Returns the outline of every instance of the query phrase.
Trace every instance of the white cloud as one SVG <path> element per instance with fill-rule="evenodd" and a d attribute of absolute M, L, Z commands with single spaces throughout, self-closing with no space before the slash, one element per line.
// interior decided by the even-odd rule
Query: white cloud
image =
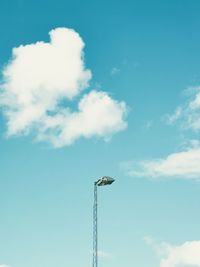
<path fill-rule="evenodd" d="M 200 147 L 195 147 L 184 151 L 170 154 L 166 158 L 154 160 L 149 160 L 137 162 L 127 162 L 122 165 L 127 174 L 131 176 L 148 177 L 158 178 L 159 177 L 173 177 L 189 179 L 200 179 Z"/>
<path fill-rule="evenodd" d="M 4 264 L 0 264 L 0 267 L 10 267 L 8 265 Z"/>
<path fill-rule="evenodd" d="M 155 178 L 168 177 L 172 177 L 188 179 L 193 179 L 200 180 L 200 141 L 196 139 L 192 140 L 192 139 L 187 141 L 190 145 L 187 149 L 169 154 L 165 157 L 156 159 L 137 161 L 131 161 L 123 163 L 122 167 L 128 175 L 132 176 L 145 177 Z M 166 116 L 166 120 L 168 124 L 173 124 L 179 120 L 181 124 L 181 129 L 190 129 L 193 131 L 198 132 L 200 129 L 200 86 L 195 88 L 191 88 L 187 91 L 187 95 L 190 99 L 184 105 L 180 106 L 176 109 L 174 114 Z"/>
<path fill-rule="evenodd" d="M 160 244 L 156 242 L 150 237 L 145 237 L 144 239 L 147 244 L 151 246 L 160 259 L 160 267 L 183 267 L 185 266 L 200 267 L 200 242 L 199 240 L 195 241 L 187 241 L 180 245 L 175 246 L 165 242 L 163 242 Z"/>
<path fill-rule="evenodd" d="M 3 71 L 3 81 L 0 89 L 0 104 L 7 120 L 7 136 L 28 134 L 33 131 L 37 140 L 47 141 L 57 147 L 71 144 L 80 137 L 87 137 L 98 136 L 107 139 L 117 132 L 126 128 L 126 123 L 123 118 L 126 112 L 126 107 L 125 103 L 114 100 L 105 92 L 92 91 L 82 97 L 78 105 L 78 110 L 72 111 L 69 107 L 69 103 L 85 89 L 89 86 L 89 82 L 92 76 L 91 71 L 85 68 L 83 51 L 84 43 L 78 33 L 71 29 L 63 28 L 57 28 L 50 32 L 50 43 L 39 42 L 14 48 L 12 58 Z"/>
<path fill-rule="evenodd" d="M 160 267 L 167 267 L 186 266 L 200 267 L 200 241 L 188 241 L 179 246 L 175 246 L 167 245 L 163 246 L 163 251 L 165 255 L 162 259 L 160 265 Z"/>
<path fill-rule="evenodd" d="M 200 265 L 200 241 L 188 241 L 179 246 L 172 246 L 168 244 L 162 246 L 163 250 L 163 252 L 167 255 L 161 259 L 160 267 L 167 267 L 186 266 L 194 266 L 199 267 Z"/>

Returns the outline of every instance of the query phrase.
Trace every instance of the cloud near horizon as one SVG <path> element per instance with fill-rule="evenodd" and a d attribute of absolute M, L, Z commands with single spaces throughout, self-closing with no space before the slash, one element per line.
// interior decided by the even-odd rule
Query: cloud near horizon
<path fill-rule="evenodd" d="M 160 260 L 160 267 L 180 267 L 185 266 L 190 267 L 188 266 L 196 267 L 200 267 L 200 242 L 199 240 L 187 241 L 182 244 L 178 245 L 172 245 L 168 243 L 164 242 L 160 244 L 156 242 L 150 237 L 145 237 L 144 239 L 146 243 L 150 245 L 158 256 L 159 256 Z"/>
<path fill-rule="evenodd" d="M 71 29 L 65 28 L 58 28 L 50 31 L 50 42 L 46 42 L 40 41 L 33 44 L 23 45 L 13 49 L 11 59 L 3 70 L 3 80 L 0 86 L 0 105 L 7 120 L 7 136 L 26 135 L 34 133 L 37 141 L 46 141 L 55 147 L 60 147 L 74 143 L 78 138 L 82 137 L 89 138 L 94 136 L 101 137 L 107 140 L 114 134 L 126 128 L 127 124 L 124 120 L 127 108 L 125 102 L 120 102 L 111 98 L 107 92 L 92 90 L 82 96 L 81 93 L 87 88 L 92 77 L 92 72 L 85 67 L 83 50 L 85 45 L 82 39 L 78 33 Z M 75 103 L 75 97 L 79 97 L 78 107 L 73 110 L 69 107 L 71 103 Z"/>
<path fill-rule="evenodd" d="M 164 251 L 166 254 L 166 256 L 162 258 L 160 265 L 160 267 L 172 267 L 185 266 L 200 267 L 200 241 L 188 241 L 179 246 L 172 246 L 167 244 Z"/>

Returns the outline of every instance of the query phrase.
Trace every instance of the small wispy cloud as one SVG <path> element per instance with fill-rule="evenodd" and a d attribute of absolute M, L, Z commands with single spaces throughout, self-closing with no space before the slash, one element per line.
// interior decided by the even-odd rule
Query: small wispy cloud
<path fill-rule="evenodd" d="M 78 33 L 71 29 L 65 28 L 58 28 L 50 31 L 50 41 L 47 43 L 42 41 L 27 45 L 22 45 L 12 50 L 12 58 L 3 71 L 3 80 L 0 86 L 0 105 L 7 121 L 7 136 L 34 134 L 37 141 L 46 141 L 55 147 L 60 147 L 71 144 L 81 137 L 87 138 L 96 137 L 100 137 L 106 140 L 110 139 L 112 135 L 125 129 L 127 125 L 125 118 L 127 106 L 124 102 L 115 100 L 107 93 L 102 91 L 92 90 L 82 96 L 81 94 L 89 85 L 92 75 L 91 71 L 85 67 L 84 56 L 83 50 L 85 45 L 82 39 Z M 78 106 L 73 109 L 69 107 L 72 101 L 79 96 Z"/>
<path fill-rule="evenodd" d="M 98 256 L 101 258 L 107 258 L 107 259 L 112 257 L 112 254 L 104 251 L 98 251 Z"/>
<path fill-rule="evenodd" d="M 179 122 L 182 127 L 182 129 L 190 129 L 195 131 L 199 131 L 200 129 L 200 87 L 195 87 L 191 88 L 188 88 L 190 89 L 184 91 L 185 96 L 187 97 L 186 101 L 182 106 L 178 106 L 172 114 L 167 114 L 165 117 L 166 122 L 169 124 L 174 124 L 178 122 Z"/>
<path fill-rule="evenodd" d="M 100 250 L 98 250 L 98 254 L 97 252 L 99 258 L 106 259 L 111 259 L 113 255 L 111 253 Z M 90 251 L 90 255 L 91 254 L 94 252 Z"/>
<path fill-rule="evenodd" d="M 153 125 L 153 121 L 151 120 L 152 121 L 148 121 L 144 124 L 143 128 L 147 130 L 149 130 Z"/>
<path fill-rule="evenodd" d="M 110 72 L 111 76 L 118 74 L 121 70 L 119 68 L 115 67 L 113 67 Z"/>
<path fill-rule="evenodd" d="M 183 110 L 182 107 L 179 106 L 179 108 L 178 106 L 174 113 L 170 115 L 168 114 L 164 117 L 165 121 L 169 124 L 171 125 L 175 123 L 179 118 L 181 118 Z"/>
<path fill-rule="evenodd" d="M 157 256 L 160 258 L 164 257 L 166 255 L 166 251 L 168 248 L 170 246 L 166 243 L 165 242 L 159 243 L 152 237 L 150 236 L 145 236 L 143 239 L 147 245 L 149 245 Z"/>

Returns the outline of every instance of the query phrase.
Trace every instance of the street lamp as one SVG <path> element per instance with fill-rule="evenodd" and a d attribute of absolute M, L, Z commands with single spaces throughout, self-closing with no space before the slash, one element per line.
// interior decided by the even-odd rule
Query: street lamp
<path fill-rule="evenodd" d="M 93 267 L 98 267 L 98 224 L 97 207 L 98 203 L 97 192 L 97 187 L 100 186 L 110 185 L 115 181 L 113 178 L 106 176 L 103 177 L 95 182 L 94 183 L 94 198 L 93 215 Z"/>

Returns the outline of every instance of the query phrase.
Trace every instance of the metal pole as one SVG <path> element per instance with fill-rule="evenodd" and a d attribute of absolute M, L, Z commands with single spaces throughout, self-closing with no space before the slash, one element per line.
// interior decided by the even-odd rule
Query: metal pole
<path fill-rule="evenodd" d="M 97 210 L 98 212 L 97 207 L 97 199 L 98 201 L 97 194 L 97 184 L 95 181 L 94 186 L 94 198 L 93 215 L 93 267 L 98 267 L 98 223 Z"/>
<path fill-rule="evenodd" d="M 97 187 L 99 186 L 103 186 L 112 184 L 115 180 L 113 178 L 106 176 L 105 176 L 100 179 L 97 180 L 94 184 L 94 197 L 93 214 L 93 267 L 98 267 L 98 199 L 97 195 L 98 191 Z"/>

